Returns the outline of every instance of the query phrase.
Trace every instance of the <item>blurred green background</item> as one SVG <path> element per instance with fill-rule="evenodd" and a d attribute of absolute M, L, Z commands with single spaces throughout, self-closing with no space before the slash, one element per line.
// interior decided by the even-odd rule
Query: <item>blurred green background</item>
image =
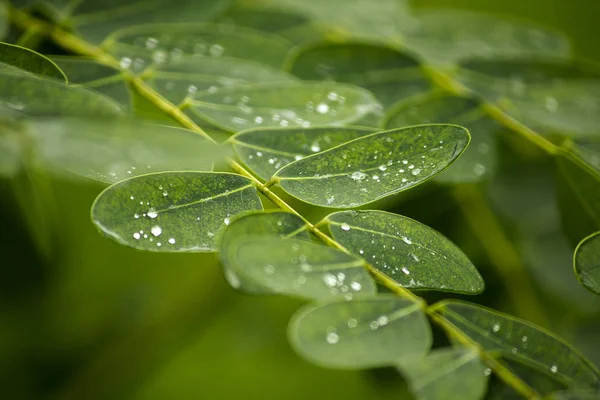
<path fill-rule="evenodd" d="M 214 255 L 193 254 L 185 255 L 148 254 L 122 247 L 100 236 L 89 221 L 89 207 L 103 187 L 94 183 L 38 174 L 31 176 L 36 190 L 32 191 L 25 176 L 15 182 L 0 181 L 0 248 L 2 263 L 0 270 L 0 399 L 202 399 L 206 398 L 229 399 L 400 399 L 407 395 L 401 379 L 389 370 L 354 372 L 324 370 L 306 363 L 294 355 L 286 341 L 286 321 L 301 303 L 284 297 L 251 297 L 236 292 L 227 286 Z M 534 234 L 516 223 L 527 212 L 533 224 L 552 224 L 556 216 L 548 161 L 533 151 L 524 162 L 507 148 L 502 171 L 486 189 L 507 231 L 525 261 L 545 310 L 544 324 L 566 338 L 598 364 L 600 360 L 597 337 L 600 326 L 600 301 L 577 285 L 572 272 L 569 247 L 555 231 L 536 229 Z M 417 7 L 439 6 L 474 9 L 523 18 L 560 29 L 571 37 L 578 56 L 600 61 L 599 0 L 414 0 Z M 467 252 L 487 280 L 487 293 L 470 299 L 518 315 L 509 303 L 510 283 L 499 280 L 474 233 L 469 230 L 447 190 L 430 185 L 407 198 L 396 198 L 382 207 L 417 218 L 448 235 Z M 518 167 L 519 179 L 505 179 Z"/>

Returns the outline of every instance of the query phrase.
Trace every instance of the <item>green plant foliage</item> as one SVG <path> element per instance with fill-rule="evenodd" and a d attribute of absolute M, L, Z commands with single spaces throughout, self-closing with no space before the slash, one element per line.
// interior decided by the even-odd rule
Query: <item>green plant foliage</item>
<path fill-rule="evenodd" d="M 398 215 L 381 211 L 372 210 L 370 211 L 347 211 L 330 214 L 321 223 L 326 225 L 336 241 L 355 254 L 363 257 L 374 267 L 402 286 L 412 289 L 428 289 L 473 294 L 483 292 L 484 282 L 474 266 L 459 248 L 438 232 L 412 219 Z"/>
<path fill-rule="evenodd" d="M 29 123 L 27 127 L 32 138 L 36 152 L 43 162 L 81 176 L 107 183 L 114 183 L 136 176 L 155 172 L 172 171 L 211 171 L 213 162 L 222 160 L 227 154 L 227 149 L 216 145 L 193 132 L 184 129 L 144 123 L 131 120 L 101 120 L 86 118 L 37 119 Z M 138 135 L 141 130 L 144 136 Z"/>
<path fill-rule="evenodd" d="M 336 249 L 296 238 L 285 239 L 279 236 L 253 236 L 239 236 L 225 250 L 230 267 L 248 280 L 263 287 L 268 291 L 311 299 L 322 299 L 330 297 L 342 297 L 349 301 L 357 294 L 376 294 L 376 285 L 365 267 L 365 262 L 361 259 Z"/>
<path fill-rule="evenodd" d="M 432 92 L 429 94 L 410 101 L 403 102 L 389 112 L 384 123 L 386 129 L 399 128 L 421 123 L 435 123 L 450 122 L 466 127 L 471 134 L 471 143 L 465 152 L 448 170 L 436 177 L 437 182 L 454 183 L 477 182 L 489 177 L 494 174 L 497 165 L 496 148 L 496 135 L 504 129 L 495 121 L 486 116 L 479 103 L 471 99 Z"/>
<path fill-rule="evenodd" d="M 544 400 L 593 400 L 597 399 L 600 394 L 598 391 L 586 390 L 572 390 L 568 391 L 555 392 L 545 397 L 544 396 Z"/>
<path fill-rule="evenodd" d="M 15 67 L 39 75 L 63 81 L 68 82 L 67 78 L 63 71 L 50 59 L 32 50 L 19 46 L 0 42 L 0 68 L 7 68 L 3 64 Z"/>
<path fill-rule="evenodd" d="M 375 132 L 376 129 L 364 127 L 353 127 L 349 126 L 339 127 L 332 126 L 330 127 L 288 128 L 257 128 L 241 132 L 235 135 L 229 140 L 234 146 L 236 152 L 245 165 L 253 171 L 256 175 L 265 180 L 269 180 L 275 172 L 290 163 L 309 155 L 321 152 L 345 143 L 349 141 Z"/>
<path fill-rule="evenodd" d="M 221 228 L 229 224 L 231 218 L 242 212 L 263 209 L 256 190 L 249 179 L 235 174 L 191 172 L 171 172 L 144 175 L 123 181 L 108 188 L 100 194 L 92 208 L 92 220 L 102 233 L 123 245 L 148 251 L 167 252 L 215 251 L 215 236 Z"/>
<path fill-rule="evenodd" d="M 600 380 L 600 374 L 595 366 L 566 342 L 542 329 L 524 321 L 477 305 L 464 302 L 447 300 L 437 304 L 435 308 L 450 322 L 482 346 L 485 351 L 503 353 L 511 355 L 512 359 L 540 371 L 562 383 L 569 385 L 594 388 Z"/>
<path fill-rule="evenodd" d="M 413 187 L 440 173 L 459 157 L 469 143 L 470 138 L 468 132 L 463 128 L 451 125 L 425 125 L 380 132 L 356 139 L 318 154 L 313 155 L 294 162 L 279 170 L 272 179 L 288 193 L 306 202 L 325 207 L 338 208 L 351 208 L 360 206 Z"/>
<path fill-rule="evenodd" d="M 475 351 L 459 348 L 443 348 L 434 350 L 426 357 L 416 362 L 408 363 L 406 367 L 400 366 L 400 371 L 406 378 L 416 398 L 420 400 L 477 400 L 484 397 L 486 390 L 488 375 L 492 372 L 487 370 Z"/>
<path fill-rule="evenodd" d="M 9 28 L 8 15 L 8 5 L 6 2 L 2 1 L 1 3 L 0 1 L 0 39 L 3 39 L 7 34 Z"/>
<path fill-rule="evenodd" d="M 432 340 L 429 324 L 419 303 L 415 303 L 390 295 L 357 297 L 354 301 L 338 300 L 305 307 L 296 313 L 290 322 L 289 335 L 291 343 L 297 353 L 312 362 L 325 367 L 349 369 L 369 368 L 381 366 L 389 366 L 423 357 L 429 350 Z"/>
<path fill-rule="evenodd" d="M 583 240 L 576 249 L 574 259 L 575 273 L 583 286 L 594 293 L 600 295 L 600 233 L 597 232 Z"/>
<path fill-rule="evenodd" d="M 270 210 L 266 212 L 243 214 L 236 218 L 232 219 L 230 224 L 226 230 L 222 231 L 218 239 L 218 252 L 221 263 L 223 265 L 225 277 L 230 284 L 237 289 L 250 293 L 271 293 L 265 286 L 255 281 L 244 271 L 246 267 L 243 262 L 241 263 L 232 262 L 229 257 L 228 249 L 232 248 L 232 244 L 238 237 L 252 237 L 273 236 L 277 235 L 283 238 L 290 238 L 294 237 L 304 239 L 310 239 L 309 233 L 305 222 L 299 217 L 288 212 Z"/>

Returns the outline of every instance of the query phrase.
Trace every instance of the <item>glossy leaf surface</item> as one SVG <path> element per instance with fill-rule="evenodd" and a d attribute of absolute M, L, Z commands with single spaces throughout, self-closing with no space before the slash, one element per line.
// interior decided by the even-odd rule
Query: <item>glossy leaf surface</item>
<path fill-rule="evenodd" d="M 377 129 L 362 127 L 333 127 L 289 128 L 257 128 L 241 132 L 233 136 L 230 141 L 234 146 L 235 151 L 243 162 L 262 179 L 269 180 L 275 172 L 290 163 L 309 155 L 324 151 L 359 137 L 374 133 Z"/>
<path fill-rule="evenodd" d="M 310 237 L 304 221 L 296 215 L 282 211 L 272 211 L 244 214 L 237 218 L 233 218 L 227 228 L 222 233 L 218 239 L 219 258 L 224 269 L 224 273 L 225 277 L 232 287 L 250 293 L 270 293 L 271 291 L 252 279 L 249 275 L 245 273 L 246 266 L 242 263 L 237 263 L 229 259 L 229 250 L 238 237 L 256 237 L 273 236 L 277 235 L 283 238 L 288 238 L 295 237 L 308 240 Z"/>
<path fill-rule="evenodd" d="M 470 140 L 468 132 L 462 127 L 451 125 L 424 125 L 379 132 L 359 138 L 321 153 L 313 155 L 292 163 L 281 169 L 272 179 L 288 193 L 306 202 L 325 207 L 340 208 L 353 208 L 386 197 L 415 186 L 431 178 L 444 170 L 462 154 Z"/>
<path fill-rule="evenodd" d="M 407 380 L 413 393 L 418 400 L 479 400 L 486 394 L 487 382 L 486 368 L 480 359 L 478 354 L 471 350 L 460 348 L 442 348 L 434 350 L 424 358 L 399 366 L 400 371 Z"/>
<path fill-rule="evenodd" d="M 583 387 L 595 387 L 600 380 L 600 375 L 597 369 L 582 355 L 565 341 L 542 329 L 525 321 L 470 303 L 449 300 L 438 303 L 435 307 L 442 315 L 464 333 L 479 344 L 484 350 L 490 352 L 495 351 L 509 354 L 513 359 L 518 360 L 551 376 L 555 376 L 558 380 Z"/>
<path fill-rule="evenodd" d="M 600 231 L 584 239 L 578 246 L 575 252 L 574 261 L 575 272 L 581 284 L 589 290 L 599 295 L 600 295 Z"/>
<path fill-rule="evenodd" d="M 55 79 L 66 82 L 68 81 L 66 76 L 54 62 L 45 56 L 34 51 L 20 46 L 0 42 L 0 69 L 4 68 L 1 64 L 5 64 L 23 70 L 42 76 Z"/>
<path fill-rule="evenodd" d="M 406 217 L 382 211 L 347 211 L 330 214 L 321 222 L 326 224 L 335 240 L 353 253 L 364 258 L 367 262 L 402 286 L 412 289 L 428 289 L 473 294 L 483 292 L 484 282 L 472 263 L 458 247 L 440 233 L 425 225 Z"/>
<path fill-rule="evenodd" d="M 429 350 L 432 340 L 429 324 L 419 304 L 391 295 L 376 296 L 361 296 L 352 301 L 343 300 L 317 304 L 306 307 L 297 312 L 292 319 L 289 326 L 289 336 L 292 346 L 299 355 L 320 366 L 332 368 L 356 369 L 395 365 L 397 363 L 422 358 Z"/>
<path fill-rule="evenodd" d="M 295 238 L 285 238 L 269 236 L 246 236 L 235 239 L 227 249 L 227 258 L 233 269 L 257 284 L 272 292 L 310 299 L 323 299 L 331 297 L 342 297 L 349 301 L 354 295 L 363 293 L 376 294 L 376 286 L 366 269 L 362 259 L 330 247 Z"/>
<path fill-rule="evenodd" d="M 105 235 L 123 245 L 146 251 L 167 252 L 215 251 L 215 236 L 219 230 L 227 225 L 232 217 L 243 212 L 263 209 L 255 188 L 250 180 L 238 175 L 223 173 L 181 172 L 169 172 L 144 175 L 118 183 L 104 190 L 97 198 L 92 208 L 92 220 Z"/>

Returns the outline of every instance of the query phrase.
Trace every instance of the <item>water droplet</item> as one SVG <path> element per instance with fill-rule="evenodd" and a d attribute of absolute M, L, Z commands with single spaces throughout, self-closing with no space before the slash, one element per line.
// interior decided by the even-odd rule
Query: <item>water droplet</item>
<path fill-rule="evenodd" d="M 335 198 L 336 197 L 332 196 L 326 199 L 328 205 L 332 204 L 334 202 Z"/>
<path fill-rule="evenodd" d="M 154 208 L 149 208 L 149 210 L 147 212 L 147 216 L 152 219 L 153 219 L 157 218 L 158 214 Z"/>
<path fill-rule="evenodd" d="M 321 148 L 318 142 L 313 142 L 310 149 L 313 152 L 317 152 L 321 151 Z"/>
<path fill-rule="evenodd" d="M 358 171 L 355 172 L 354 171 L 350 177 L 354 180 L 357 181 L 365 179 L 367 175 L 362 172 Z"/>
<path fill-rule="evenodd" d="M 486 368 L 484 371 L 484 375 L 487 376 L 489 376 L 491 373 L 492 372 L 490 368 Z"/>
<path fill-rule="evenodd" d="M 355 328 L 357 325 L 358 321 L 356 319 L 352 318 L 353 319 L 349 319 L 347 323 L 349 328 Z"/>
<path fill-rule="evenodd" d="M 173 238 L 169 238 L 168 240 L 169 244 L 173 244 L 172 245 L 176 243 L 176 240 Z"/>
<path fill-rule="evenodd" d="M 131 65 L 132 61 L 131 58 L 127 57 L 123 57 L 120 61 L 120 67 L 123 69 L 128 69 Z"/>
<path fill-rule="evenodd" d="M 151 229 L 151 233 L 156 237 L 161 235 L 162 233 L 162 228 L 159 226 L 153 226 Z"/>
<path fill-rule="evenodd" d="M 139 219 L 140 217 L 140 215 L 136 213 L 135 215 L 134 213 L 134 219 Z"/>
<path fill-rule="evenodd" d="M 327 273 L 328 274 L 323 275 L 323 280 L 325 284 L 329 287 L 333 287 L 336 286 L 337 282 L 337 280 L 335 276 L 331 274 Z"/>
<path fill-rule="evenodd" d="M 270 275 L 274 273 L 275 271 L 275 267 L 272 265 L 265 265 L 264 267 L 264 271 L 265 273 Z"/>
<path fill-rule="evenodd" d="M 328 105 L 325 103 L 321 103 L 316 106 L 316 111 L 321 114 L 326 114 L 329 110 L 329 105 Z"/>
<path fill-rule="evenodd" d="M 341 225 L 341 229 L 344 231 L 349 231 L 351 229 L 350 225 L 346 223 L 342 223 Z"/>
<path fill-rule="evenodd" d="M 380 315 L 382 316 L 378 317 L 377 322 L 379 325 L 380 326 L 386 326 L 389 321 L 388 317 L 384 315 Z"/>
<path fill-rule="evenodd" d="M 384 171 L 388 168 L 387 167 L 386 165 L 380 165 L 379 168 L 379 170 Z"/>
<path fill-rule="evenodd" d="M 228 217 L 227 216 L 224 220 L 224 224 L 227 225 L 231 224 L 230 223 L 230 218 Z"/>
<path fill-rule="evenodd" d="M 215 44 L 211 46 L 209 50 L 211 56 L 218 57 L 222 55 L 223 55 L 225 49 L 224 48 L 224 47 L 218 44 Z"/>
<path fill-rule="evenodd" d="M 331 332 L 327 334 L 326 339 L 327 343 L 331 344 L 335 344 L 339 342 L 339 335 L 333 332 Z"/>
<path fill-rule="evenodd" d="M 412 242 L 408 237 L 402 236 L 401 237 L 402 241 L 409 245 L 413 243 Z"/>
<path fill-rule="evenodd" d="M 556 98 L 552 96 L 548 96 L 546 99 L 545 104 L 548 111 L 552 112 L 556 112 L 558 108 L 558 102 Z"/>
<path fill-rule="evenodd" d="M 418 169 L 414 169 L 412 172 L 412 175 L 416 175 L 415 176 L 419 174 L 421 171 L 421 169 L 417 168 Z"/>
<path fill-rule="evenodd" d="M 550 368 L 550 370 L 552 373 L 556 373 L 558 371 L 558 367 L 556 365 L 552 365 Z"/>
<path fill-rule="evenodd" d="M 409 275 L 410 273 L 410 271 L 405 267 L 404 267 L 401 269 L 404 274 Z"/>
<path fill-rule="evenodd" d="M 133 234 L 133 238 L 137 240 L 139 240 L 141 237 L 140 233 L 136 232 Z"/>
<path fill-rule="evenodd" d="M 525 342 L 523 343 L 527 342 L 528 338 L 527 336 L 523 336 L 522 338 L 522 342 Z"/>
<path fill-rule="evenodd" d="M 358 282 L 352 282 L 350 285 L 351 288 L 355 291 L 360 291 L 362 287 L 362 285 Z"/>
<path fill-rule="evenodd" d="M 496 322 L 493 326 L 493 328 L 492 328 L 494 332 L 498 332 L 500 329 L 500 325 L 497 323 Z"/>
<path fill-rule="evenodd" d="M 379 325 L 377 321 L 373 321 L 369 324 L 369 328 L 372 330 L 377 330 L 379 327 Z"/>

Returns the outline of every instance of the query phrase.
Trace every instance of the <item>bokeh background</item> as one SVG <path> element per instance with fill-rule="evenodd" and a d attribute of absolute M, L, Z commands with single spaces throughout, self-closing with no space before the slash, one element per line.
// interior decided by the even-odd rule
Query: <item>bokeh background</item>
<path fill-rule="evenodd" d="M 0 399 L 334 399 L 401 399 L 408 395 L 401 378 L 392 370 L 355 372 L 324 370 L 302 361 L 291 351 L 286 338 L 286 322 L 302 302 L 280 297 L 253 297 L 237 293 L 226 284 L 214 254 L 165 255 L 144 253 L 122 247 L 100 236 L 90 222 L 88 209 L 103 187 L 98 184 L 39 173 L 33 176 L 33 189 L 25 177 L 0 183 Z M 504 229 L 525 264 L 544 309 L 538 322 L 565 337 L 599 365 L 600 359 L 600 300 L 580 287 L 573 276 L 569 248 L 562 237 L 551 229 L 528 231 L 527 224 L 552 226 L 557 217 L 550 162 L 523 143 L 524 153 L 514 154 L 515 143 L 506 144 L 501 171 L 484 189 Z M 487 280 L 486 293 L 469 299 L 517 315 L 511 281 L 501 278 L 462 215 L 454 198 L 442 187 L 427 185 L 409 196 L 401 196 L 380 205 L 433 226 L 454 240 L 471 258 Z M 600 2 L 596 0 L 414 0 L 414 7 L 439 6 L 478 10 L 526 19 L 564 31 L 572 39 L 577 56 L 600 62 Z M 429 300 L 441 297 L 430 293 Z"/>

